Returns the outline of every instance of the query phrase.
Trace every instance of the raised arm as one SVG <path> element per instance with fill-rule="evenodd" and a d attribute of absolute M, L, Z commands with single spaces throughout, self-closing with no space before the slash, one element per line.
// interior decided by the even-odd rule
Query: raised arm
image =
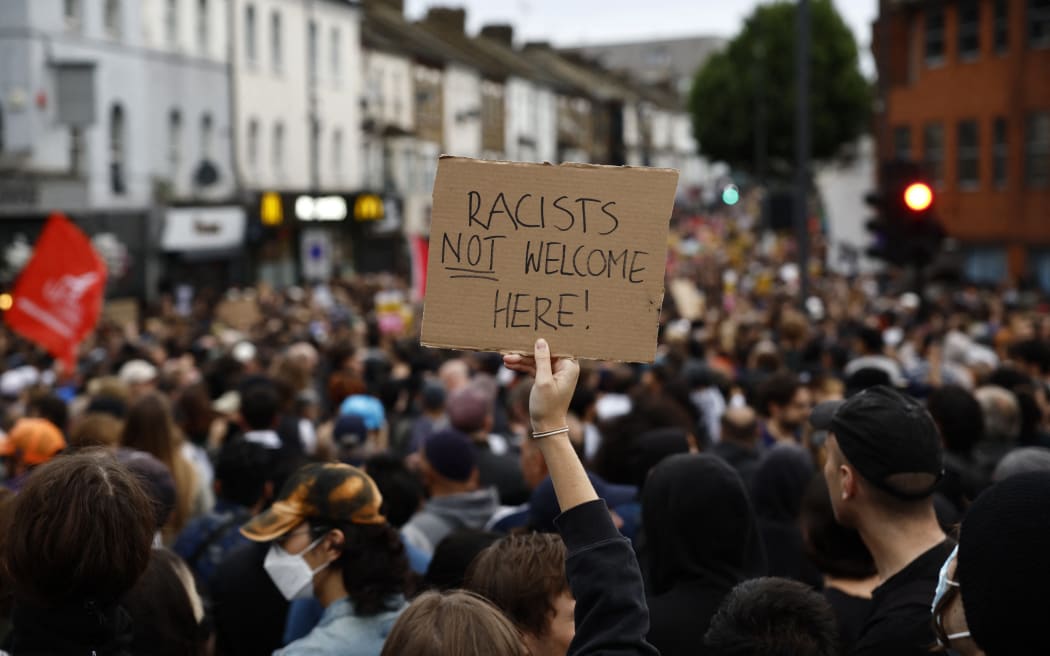
<path fill-rule="evenodd" d="M 640 570 L 631 543 L 617 531 L 604 502 L 599 499 L 568 438 L 566 418 L 579 373 L 578 363 L 568 358 L 551 358 L 549 344 L 540 338 L 535 345 L 534 356 L 506 355 L 503 360 L 508 368 L 535 376 L 535 382 L 530 397 L 530 416 L 534 434 L 553 433 L 536 441 L 546 461 L 562 513 L 555 522 L 567 546 L 566 574 L 576 601 L 575 619 L 576 633 L 568 652 L 570 656 L 596 655 L 611 656 L 658 655 L 658 651 L 644 639 L 649 629 L 649 617 Z"/>

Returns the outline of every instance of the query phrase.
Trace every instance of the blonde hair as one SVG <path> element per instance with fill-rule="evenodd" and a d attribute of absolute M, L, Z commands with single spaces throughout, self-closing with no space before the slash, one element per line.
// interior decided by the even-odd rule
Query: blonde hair
<path fill-rule="evenodd" d="M 461 590 L 456 590 L 449 593 L 427 592 L 416 598 L 397 620 L 384 645 L 381 656 L 397 656 L 403 654 L 418 656 L 528 656 L 521 635 L 511 622 L 490 602 L 476 594 Z"/>

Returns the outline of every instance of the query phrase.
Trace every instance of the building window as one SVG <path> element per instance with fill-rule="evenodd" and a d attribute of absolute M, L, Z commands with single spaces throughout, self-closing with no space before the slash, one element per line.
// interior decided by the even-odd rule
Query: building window
<path fill-rule="evenodd" d="M 966 256 L 964 262 L 964 275 L 968 281 L 979 284 L 997 284 L 1003 281 L 1007 275 L 1007 261 L 1005 249 L 997 248 L 974 248 Z"/>
<path fill-rule="evenodd" d="M 1025 175 L 1028 186 L 1035 188 L 1047 188 L 1050 184 L 1050 112 L 1031 113 L 1028 117 L 1026 129 L 1026 160 Z"/>
<path fill-rule="evenodd" d="M 944 144 L 944 134 L 943 123 L 931 123 L 924 126 L 923 160 L 926 167 L 935 184 L 939 185 L 943 184 Z"/>
<path fill-rule="evenodd" d="M 945 23 L 944 8 L 940 3 L 935 1 L 925 11 L 925 58 L 927 65 L 937 65 L 944 62 L 945 31 Z"/>
<path fill-rule="evenodd" d="M 174 109 L 169 113 L 168 128 L 168 138 L 169 150 L 168 155 L 170 172 L 173 178 L 177 176 L 180 168 L 181 162 L 182 119 L 181 113 L 178 109 Z"/>
<path fill-rule="evenodd" d="M 116 195 L 122 195 L 126 193 L 125 167 L 126 125 L 124 110 L 118 102 L 112 106 L 109 118 L 109 144 L 111 192 Z"/>
<path fill-rule="evenodd" d="M 254 66 L 256 59 L 257 46 L 256 37 L 256 14 L 254 5 L 247 5 L 245 9 L 245 58 L 249 66 Z"/>
<path fill-rule="evenodd" d="M 1007 178 L 1008 143 L 1007 138 L 1007 123 L 1005 119 L 1000 117 L 994 120 L 993 129 L 993 182 L 996 187 L 1005 187 Z"/>
<path fill-rule="evenodd" d="M 976 120 L 968 120 L 957 123 L 957 179 L 959 188 L 974 188 L 979 186 L 979 169 L 980 153 L 978 124 Z"/>
<path fill-rule="evenodd" d="M 1029 43 L 1031 47 L 1036 48 L 1050 47 L 1050 0 L 1028 0 L 1028 12 L 1027 17 L 1029 29 Z"/>
<path fill-rule="evenodd" d="M 343 173 L 343 133 L 341 129 L 336 129 L 333 134 L 332 147 L 332 167 L 333 171 L 338 178 L 341 178 Z"/>
<path fill-rule="evenodd" d="M 318 71 L 318 30 L 317 23 L 311 19 L 308 24 L 308 72 L 310 79 L 316 79 Z"/>
<path fill-rule="evenodd" d="M 259 124 L 256 119 L 252 119 L 249 123 L 247 135 L 247 165 L 249 169 L 253 171 L 257 169 L 259 153 Z"/>
<path fill-rule="evenodd" d="M 996 53 L 1001 54 L 1007 52 L 1009 48 L 1009 8 L 1010 0 L 995 0 L 994 5 L 994 43 Z"/>
<path fill-rule="evenodd" d="M 978 0 L 960 0 L 957 7 L 958 25 L 957 32 L 959 57 L 963 59 L 976 59 L 980 53 L 980 4 Z"/>
<path fill-rule="evenodd" d="M 282 69 L 283 64 L 282 43 L 282 25 L 281 14 L 277 11 L 273 11 L 271 15 L 271 57 L 272 67 L 274 71 L 279 73 Z"/>
<path fill-rule="evenodd" d="M 64 0 L 63 7 L 65 22 L 68 29 L 76 31 L 80 29 L 82 23 L 81 18 L 81 0 Z"/>
<path fill-rule="evenodd" d="M 911 127 L 906 125 L 894 127 L 893 138 L 894 157 L 897 159 L 907 160 L 912 157 L 911 134 Z"/>
<path fill-rule="evenodd" d="M 121 13 L 120 0 L 106 0 L 104 15 L 104 24 L 106 33 L 112 38 L 117 39 L 121 38 Z"/>
<path fill-rule="evenodd" d="M 201 119 L 200 136 L 201 140 L 200 147 L 200 156 L 202 160 L 210 159 L 213 151 L 214 129 L 213 120 L 210 113 L 204 113 Z"/>
<path fill-rule="evenodd" d="M 284 168 L 284 127 L 282 123 L 278 122 L 274 127 L 272 149 L 273 165 L 273 169 L 276 175 L 280 176 Z"/>
<path fill-rule="evenodd" d="M 333 79 L 337 81 L 341 80 L 341 37 L 339 29 L 333 27 L 330 34 L 331 50 L 331 67 Z"/>
<path fill-rule="evenodd" d="M 209 4 L 208 0 L 198 0 L 197 25 L 197 42 L 199 52 L 205 55 L 209 54 L 210 38 L 209 27 L 210 23 L 209 10 Z"/>
<path fill-rule="evenodd" d="M 165 29 L 166 41 L 169 47 L 176 47 L 178 42 L 178 30 L 179 26 L 178 13 L 178 0 L 166 0 L 165 19 Z"/>

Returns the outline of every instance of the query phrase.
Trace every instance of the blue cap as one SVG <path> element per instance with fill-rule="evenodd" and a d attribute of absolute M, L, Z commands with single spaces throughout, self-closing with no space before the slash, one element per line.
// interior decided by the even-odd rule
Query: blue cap
<path fill-rule="evenodd" d="M 360 417 L 364 420 L 366 428 L 371 431 L 381 428 L 385 420 L 385 411 L 380 401 L 374 397 L 366 395 L 353 395 L 344 400 L 340 408 L 340 415 L 355 415 Z"/>

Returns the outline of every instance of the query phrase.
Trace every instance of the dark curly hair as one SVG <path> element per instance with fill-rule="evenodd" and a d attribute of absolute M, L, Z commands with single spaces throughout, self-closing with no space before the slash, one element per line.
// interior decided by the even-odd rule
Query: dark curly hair
<path fill-rule="evenodd" d="M 344 584 L 358 616 L 369 616 L 396 609 L 390 603 L 391 596 L 408 595 L 411 577 L 407 557 L 399 533 L 388 523 L 377 525 L 362 525 L 345 522 L 311 525 L 311 532 L 318 535 L 337 529 L 344 534 L 343 552 L 330 566 L 341 571 Z"/>

